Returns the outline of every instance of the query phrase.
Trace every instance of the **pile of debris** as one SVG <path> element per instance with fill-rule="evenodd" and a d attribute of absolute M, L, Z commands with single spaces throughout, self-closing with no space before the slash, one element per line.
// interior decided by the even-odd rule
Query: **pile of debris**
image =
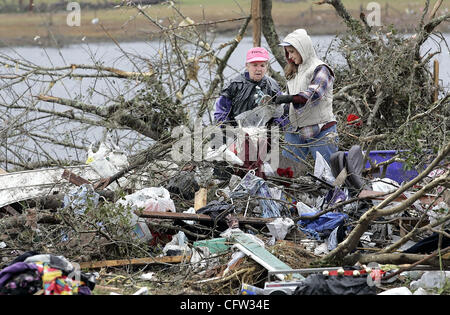
<path fill-rule="evenodd" d="M 116 147 L 103 143 L 96 153 L 89 151 L 86 165 L 0 174 L 0 294 L 156 294 L 370 294 L 428 294 L 449 292 L 449 272 L 441 272 L 448 267 L 450 242 L 448 226 L 448 179 L 449 165 L 441 163 L 427 175 L 425 181 L 444 176 L 444 184 L 435 186 L 431 193 L 422 195 L 403 210 L 371 221 L 350 254 L 365 258 L 349 264 L 327 266 L 325 258 L 342 245 L 367 212 L 385 201 L 419 173 L 408 173 L 393 164 L 382 164 L 391 158 L 387 152 L 374 152 L 365 156 L 359 146 L 333 154 L 330 165 L 318 154 L 313 173 L 294 174 L 289 167 L 270 170 L 265 164 L 263 177 L 256 176 L 256 169 L 239 169 L 236 165 L 214 162 L 183 165 L 160 161 L 142 173 L 122 177 L 107 186 L 106 180 L 128 165 L 127 157 Z M 387 204 L 395 209 L 422 187 L 417 184 Z M 402 259 L 394 261 L 379 260 L 376 253 L 384 253 L 389 246 L 394 246 Z M 166 171 L 159 175 L 161 163 L 166 165 Z M 421 259 L 405 262 L 415 255 Z M 371 165 L 385 165 L 382 170 Z"/>

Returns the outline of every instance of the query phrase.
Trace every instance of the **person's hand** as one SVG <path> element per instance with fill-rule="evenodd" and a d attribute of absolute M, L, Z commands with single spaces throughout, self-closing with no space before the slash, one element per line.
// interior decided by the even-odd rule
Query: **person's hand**
<path fill-rule="evenodd" d="M 275 102 L 276 104 L 289 103 L 291 103 L 293 100 L 293 95 L 278 95 L 277 97 L 276 95 Z"/>

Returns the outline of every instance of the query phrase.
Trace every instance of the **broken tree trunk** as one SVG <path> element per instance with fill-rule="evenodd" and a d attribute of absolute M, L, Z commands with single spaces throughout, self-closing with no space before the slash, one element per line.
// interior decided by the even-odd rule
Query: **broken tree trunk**
<path fill-rule="evenodd" d="M 214 220 L 210 216 L 202 214 L 179 213 L 169 212 L 145 211 L 136 211 L 137 215 L 144 218 L 164 219 L 183 220 L 190 220 L 208 222 L 213 222 Z M 274 220 L 276 218 L 262 218 L 248 217 L 238 216 L 237 218 L 240 224 L 260 225 L 264 225 Z"/>

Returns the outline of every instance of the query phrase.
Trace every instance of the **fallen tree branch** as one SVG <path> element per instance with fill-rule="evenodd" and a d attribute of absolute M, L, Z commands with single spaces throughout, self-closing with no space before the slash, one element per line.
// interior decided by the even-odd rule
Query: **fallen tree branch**
<path fill-rule="evenodd" d="M 438 255 L 443 255 L 448 252 L 450 251 L 450 247 L 447 247 L 441 251 L 437 250 L 434 253 L 427 256 L 421 260 L 418 261 L 408 266 L 401 268 L 397 271 L 383 278 L 385 280 L 387 280 L 403 272 L 411 269 L 418 265 L 423 264 Z"/>
<path fill-rule="evenodd" d="M 188 220 L 208 222 L 214 222 L 214 219 L 207 215 L 203 214 L 179 213 L 177 212 L 168 212 L 148 211 L 144 210 L 140 211 L 138 210 L 134 212 L 140 217 L 146 218 L 165 219 L 171 219 Z M 250 217 L 236 216 L 240 224 L 260 225 L 264 225 L 274 220 L 276 218 L 262 218 Z"/>
<path fill-rule="evenodd" d="M 418 192 L 400 204 L 391 208 L 384 210 L 383 209 L 406 191 L 411 188 L 430 173 L 432 169 L 438 165 L 443 159 L 447 157 L 450 151 L 450 143 L 448 143 L 441 151 L 428 167 L 414 179 L 401 187 L 378 205 L 373 207 L 361 216 L 357 223 L 357 224 L 344 241 L 339 244 L 337 248 L 330 252 L 323 260 L 330 262 L 338 261 L 339 262 L 347 255 L 355 249 L 363 233 L 366 232 L 371 222 L 381 216 L 391 215 L 402 211 L 419 199 L 424 193 L 449 180 L 448 176 L 448 172 L 444 175 L 434 180 L 425 186 Z"/>
<path fill-rule="evenodd" d="M 359 253 L 343 258 L 343 264 L 348 265 L 352 265 L 358 262 L 362 264 L 368 264 L 374 262 L 381 264 L 392 264 L 396 265 L 407 264 L 413 264 L 424 261 L 425 258 L 429 265 L 436 267 L 439 267 L 440 265 L 439 259 L 435 256 L 431 257 L 428 255 L 413 254 L 399 253 L 373 254 L 367 254 L 363 255 Z M 445 260 L 445 267 L 450 266 L 450 260 Z"/>

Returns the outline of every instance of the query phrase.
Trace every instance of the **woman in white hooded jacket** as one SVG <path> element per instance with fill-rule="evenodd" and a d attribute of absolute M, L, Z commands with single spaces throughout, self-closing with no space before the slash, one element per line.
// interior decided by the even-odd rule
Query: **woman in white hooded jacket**
<path fill-rule="evenodd" d="M 316 152 L 320 153 L 329 164 L 331 154 L 337 151 L 337 136 L 336 119 L 332 110 L 334 73 L 331 68 L 317 57 L 311 39 L 304 29 L 297 29 L 285 37 L 280 45 L 284 47 L 288 63 L 285 69 L 285 75 L 287 80 L 288 94 L 276 96 L 275 103 L 280 104 L 289 104 L 289 119 L 290 123 L 285 134 L 285 140 L 288 144 L 287 149 L 282 151 L 284 156 L 297 161 L 305 160 L 309 152 L 316 160 Z"/>

